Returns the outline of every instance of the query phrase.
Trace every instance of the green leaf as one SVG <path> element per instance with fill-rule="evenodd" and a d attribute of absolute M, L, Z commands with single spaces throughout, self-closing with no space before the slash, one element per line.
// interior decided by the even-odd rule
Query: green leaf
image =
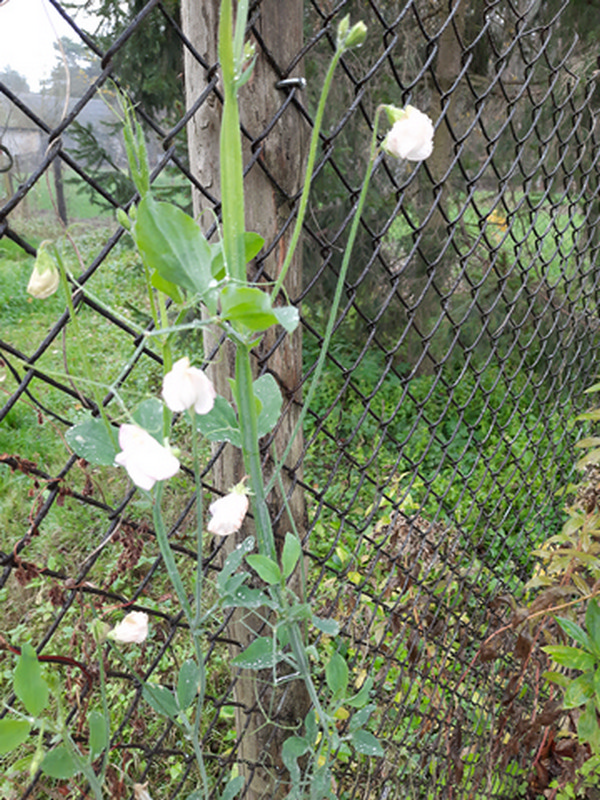
<path fill-rule="evenodd" d="M 374 682 L 373 678 L 369 676 L 364 681 L 358 693 L 353 697 L 346 699 L 345 704 L 357 708 L 362 708 L 369 699 Z"/>
<path fill-rule="evenodd" d="M 260 288 L 228 284 L 223 289 L 221 293 L 221 310 L 223 319 L 243 324 L 252 331 L 263 331 L 276 324 L 278 320 L 272 310 L 270 296 Z"/>
<path fill-rule="evenodd" d="M 222 243 L 220 242 L 211 245 L 212 258 L 211 267 L 212 276 L 216 280 L 222 280 L 226 274 Z M 245 232 L 244 237 L 245 259 L 246 263 L 250 262 L 259 253 L 263 246 L 265 241 L 259 234 L 252 232 Z"/>
<path fill-rule="evenodd" d="M 291 575 L 295 568 L 302 553 L 301 545 L 298 539 L 294 534 L 287 532 L 281 558 L 283 575 L 286 580 Z"/>
<path fill-rule="evenodd" d="M 375 704 L 368 704 L 352 715 L 349 725 L 350 732 L 355 732 L 362 728 L 367 724 L 369 718 L 376 708 Z"/>
<path fill-rule="evenodd" d="M 132 414 L 133 420 L 142 428 L 146 431 L 162 445 L 164 441 L 163 431 L 164 415 L 164 407 L 161 401 L 156 398 L 149 398 L 141 403 Z"/>
<path fill-rule="evenodd" d="M 275 307 L 273 311 L 279 323 L 288 333 L 292 333 L 298 326 L 300 319 L 298 309 L 292 306 L 284 306 L 280 307 Z"/>
<path fill-rule="evenodd" d="M 145 683 L 143 689 L 143 698 L 160 714 L 166 716 L 173 720 L 177 717 L 179 710 L 177 703 L 173 694 L 169 689 L 160 685 Z"/>
<path fill-rule="evenodd" d="M 340 626 L 337 620 L 328 618 L 321 618 L 314 615 L 311 620 L 313 625 L 321 632 L 329 636 L 337 636 L 340 630 Z"/>
<path fill-rule="evenodd" d="M 315 710 L 311 709 L 308 713 L 305 719 L 305 737 L 312 747 L 315 745 L 319 732 Z"/>
<path fill-rule="evenodd" d="M 197 429 L 211 441 L 216 442 L 227 441 L 237 447 L 241 447 L 241 435 L 235 411 L 225 398 L 217 396 L 213 407 L 208 414 L 201 415 L 196 417 Z"/>
<path fill-rule="evenodd" d="M 106 721 L 104 715 L 97 711 L 92 711 L 89 716 L 88 721 L 90 733 L 89 742 L 91 759 L 92 761 L 99 756 L 108 745 L 108 730 Z"/>
<path fill-rule="evenodd" d="M 274 642 L 271 637 L 258 637 L 241 653 L 232 659 L 231 664 L 236 667 L 257 670 L 270 668 L 277 664 L 282 658 L 281 654 L 275 650 Z"/>
<path fill-rule="evenodd" d="M 595 599 L 590 599 L 586 612 L 585 621 L 588 634 L 591 641 L 593 653 L 598 657 L 600 656 L 600 609 Z"/>
<path fill-rule="evenodd" d="M 258 288 L 229 284 L 221 291 L 221 300 L 222 318 L 234 322 L 238 322 L 255 332 L 263 331 L 276 324 L 281 324 L 288 332 L 292 332 L 297 326 L 299 321 L 299 312 L 293 307 L 280 307 L 272 308 L 270 295 Z"/>
<path fill-rule="evenodd" d="M 569 683 L 566 688 L 563 703 L 564 709 L 573 708 L 577 708 L 586 703 L 594 695 L 593 676 L 589 674 L 583 674 Z"/>
<path fill-rule="evenodd" d="M 253 384 L 253 390 L 261 405 L 257 422 L 259 438 L 267 434 L 274 428 L 280 417 L 282 405 L 282 396 L 277 382 L 273 376 L 269 374 L 265 374 L 257 379 Z"/>
<path fill-rule="evenodd" d="M 301 737 L 295 736 L 291 736 L 286 739 L 283 744 L 281 754 L 283 762 L 290 774 L 292 783 L 297 783 L 300 779 L 300 769 L 297 762 L 298 758 L 303 756 L 310 750 L 311 746 L 310 742 Z"/>
<path fill-rule="evenodd" d="M 159 273 L 155 271 L 151 274 L 150 281 L 151 285 L 171 298 L 176 303 L 181 305 L 184 301 L 184 297 L 176 284 L 169 281 L 162 277 Z"/>
<path fill-rule="evenodd" d="M 595 660 L 593 655 L 581 649 L 568 646 L 556 645 L 542 647 L 542 650 L 549 654 L 553 660 L 562 665 L 572 669 L 577 669 L 585 671 L 594 670 Z"/>
<path fill-rule="evenodd" d="M 29 714 L 37 717 L 47 705 L 49 696 L 48 686 L 42 675 L 41 667 L 35 649 L 28 643 L 24 643 L 15 671 L 13 688 L 17 696 L 22 702 Z"/>
<path fill-rule="evenodd" d="M 548 681 L 556 684 L 564 688 L 566 688 L 571 682 L 573 680 L 563 673 L 561 673 L 554 671 L 545 671 L 542 675 L 543 678 Z"/>
<path fill-rule="evenodd" d="M 242 585 L 233 592 L 225 595 L 222 604 L 224 608 L 233 607 L 238 607 L 251 609 L 255 609 L 266 605 L 270 607 L 271 603 L 267 595 L 259 589 L 252 588 Z"/>
<path fill-rule="evenodd" d="M 280 583 L 282 579 L 282 574 L 276 562 L 269 557 L 258 554 L 251 554 L 246 557 L 247 562 L 258 574 L 261 579 L 267 584 L 272 585 Z"/>
<path fill-rule="evenodd" d="M 244 786 L 245 782 L 244 777 L 240 775 L 233 778 L 227 783 L 221 796 L 221 800 L 233 800 L 233 798 L 237 796 Z"/>
<path fill-rule="evenodd" d="M 562 629 L 584 649 L 588 651 L 592 650 L 590 639 L 585 631 L 581 627 L 571 620 L 564 618 L 556 617 L 555 619 Z"/>
<path fill-rule="evenodd" d="M 200 670 L 196 662 L 190 658 L 183 663 L 179 672 L 177 687 L 177 702 L 180 709 L 183 710 L 189 707 L 194 700 L 198 692 L 198 688 L 200 677 Z"/>
<path fill-rule="evenodd" d="M 584 710 L 577 721 L 577 731 L 579 740 L 583 742 L 589 742 L 593 752 L 597 754 L 600 750 L 600 730 L 597 719 L 596 710 L 596 705 L 592 702 L 588 702 Z"/>
<path fill-rule="evenodd" d="M 353 745 L 357 752 L 365 755 L 381 757 L 385 754 L 377 738 L 372 734 L 367 731 L 359 730 L 352 734 L 351 739 Z"/>
<path fill-rule="evenodd" d="M 255 546 L 255 540 L 253 536 L 248 537 L 231 552 L 226 558 L 222 568 L 217 577 L 217 586 L 220 594 L 226 593 L 226 587 L 229 579 L 241 565 L 246 555 L 254 550 Z"/>
<path fill-rule="evenodd" d="M 348 668 L 345 659 L 339 653 L 335 653 L 331 657 L 326 667 L 326 678 L 327 684 L 333 695 L 334 699 L 340 699 L 345 697 L 348 684 Z"/>
<path fill-rule="evenodd" d="M 192 217 L 170 203 L 156 202 L 148 194 L 140 203 L 137 209 L 137 215 L 133 228 L 133 237 L 144 261 L 151 270 L 155 270 L 163 279 L 180 287 L 202 295 L 206 292 L 212 279 L 210 248 L 199 226 Z"/>
<path fill-rule="evenodd" d="M 66 431 L 65 437 L 67 442 L 76 454 L 93 465 L 112 466 L 116 455 L 119 451 L 117 430 L 114 431 L 114 440 L 110 435 L 103 420 L 90 417 L 86 420 L 77 424 Z"/>
<path fill-rule="evenodd" d="M 5 718 L 0 720 L 0 755 L 7 753 L 16 748 L 27 739 L 31 726 L 29 722 L 19 719 L 11 719 Z"/>
<path fill-rule="evenodd" d="M 48 752 L 41 763 L 40 768 L 45 775 L 52 778 L 63 779 L 67 779 L 72 777 L 81 771 L 75 759 L 64 744 L 62 744 Z"/>

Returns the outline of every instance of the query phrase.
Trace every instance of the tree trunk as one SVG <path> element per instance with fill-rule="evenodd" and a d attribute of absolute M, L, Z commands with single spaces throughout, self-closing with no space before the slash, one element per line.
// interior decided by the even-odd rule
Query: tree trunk
<path fill-rule="evenodd" d="M 278 239 L 278 233 L 292 210 L 291 200 L 301 188 L 306 135 L 300 118 L 291 103 L 255 149 L 244 139 L 244 163 L 255 162 L 245 177 L 246 205 L 246 229 L 265 237 L 267 257 L 250 266 L 250 279 L 255 279 L 258 268 L 261 280 L 275 280 L 284 259 L 291 231 Z M 309 707 L 304 685 L 297 681 L 286 685 L 285 694 L 271 687 L 271 674 L 244 672 L 235 683 L 236 729 L 241 740 L 238 752 L 240 768 L 249 783 L 246 799 L 277 798 L 285 793 L 280 753 L 283 740 L 292 733 L 290 728 L 301 723 Z M 286 98 L 285 92 L 274 87 L 282 75 L 273 70 L 273 62 L 284 71 L 302 46 L 303 0 L 263 0 L 254 21 L 258 57 L 251 79 L 240 91 L 240 113 L 242 126 L 255 141 L 276 116 Z M 188 124 L 188 145 L 192 173 L 206 193 L 194 191 L 194 211 L 206 231 L 215 218 L 207 212 L 219 198 L 219 138 L 221 103 L 213 89 Z M 279 456 L 288 442 L 299 414 L 302 367 L 302 343 L 300 330 L 278 342 L 282 329 L 268 332 L 255 352 L 257 373 L 267 368 L 277 380 L 284 398 L 283 413 L 273 444 Z M 219 0 L 184 0 L 182 8 L 182 28 L 206 64 L 202 65 L 186 51 L 185 64 L 187 105 L 190 109 L 216 76 Z M 233 349 L 208 333 L 204 340 L 206 357 L 212 357 L 211 375 L 220 394 L 230 397 L 228 380 L 233 374 Z M 300 487 L 293 484 L 302 476 L 295 466 L 302 456 L 302 439 L 300 435 L 291 450 L 283 476 L 296 525 L 301 536 L 306 531 L 304 498 Z M 258 616 L 236 611 L 230 622 L 226 637 L 238 644 L 231 647 L 232 657 L 244 649 L 264 626 Z M 242 478 L 244 471 L 240 453 L 228 444 L 214 467 L 214 485 L 225 492 Z M 273 491 L 269 501 L 278 547 L 290 526 L 280 496 Z M 291 300 L 299 296 L 302 282 L 300 247 L 287 276 L 285 287 Z M 225 548 L 229 552 L 251 532 L 248 525 L 236 536 L 227 537 Z M 271 467 L 270 454 L 265 457 L 266 478 Z M 260 41 L 268 51 L 269 59 L 265 57 Z M 297 580 L 295 588 L 299 595 L 301 590 Z"/>

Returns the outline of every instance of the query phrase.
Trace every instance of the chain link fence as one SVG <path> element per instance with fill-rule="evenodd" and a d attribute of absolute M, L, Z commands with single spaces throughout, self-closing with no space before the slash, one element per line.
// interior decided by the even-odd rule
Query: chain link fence
<path fill-rule="evenodd" d="M 297 195 L 262 157 L 282 119 L 308 133 L 341 15 L 364 20 L 370 30 L 364 48 L 345 57 L 331 94 L 304 235 L 303 274 L 292 300 L 302 313 L 302 369 L 283 384 L 289 414 L 298 408 L 320 350 L 343 248 L 365 168 L 375 110 L 380 103 L 413 104 L 436 120 L 434 156 L 419 165 L 379 156 L 320 390 L 305 422 L 303 447 L 286 476 L 307 507 L 301 530 L 307 562 L 307 593 L 322 616 L 333 616 L 343 626 L 339 642 L 320 641 L 324 651 L 338 645 L 348 658 L 357 688 L 369 673 L 375 680 L 373 724 L 386 756 L 361 760 L 342 750 L 334 790 L 338 798 L 540 798 L 554 776 L 542 757 L 557 720 L 542 677 L 545 663 L 515 623 L 514 612 L 535 569 L 529 554 L 564 522 L 558 490 L 570 480 L 577 432 L 570 425 L 598 371 L 599 145 L 595 122 L 599 104 L 593 50 L 573 34 L 579 4 L 521 0 L 304 2 L 304 45 L 289 63 L 276 63 L 261 28 L 268 1 L 252 6 L 249 31 L 278 88 L 279 108 L 258 136 L 246 130 L 249 175 L 261 168 L 283 200 L 282 232 L 295 215 Z M 86 743 L 85 714 L 95 703 L 97 668 L 90 619 L 126 608 L 148 612 L 154 634 L 127 668 L 111 659 L 105 662 L 113 725 L 108 786 L 111 798 L 133 797 L 133 783 L 149 782 L 153 797 L 177 798 L 194 788 L 193 766 L 177 729 L 152 715 L 141 698 L 141 680 L 168 684 L 186 655 L 179 640 L 180 613 L 169 591 L 147 507 L 122 476 L 110 468 L 92 468 L 70 451 L 63 434 L 87 410 L 98 413 L 89 382 L 102 386 L 104 406 L 111 418 L 160 388 L 161 364 L 139 278 L 142 268 L 113 212 L 129 206 L 135 192 L 125 172 L 120 134 L 111 114 L 116 84 L 131 95 L 148 136 L 156 193 L 190 210 L 193 190 L 218 211 L 218 195 L 189 166 L 185 131 L 204 104 L 220 107 L 218 72 L 183 34 L 175 2 L 135 3 L 102 34 L 82 31 L 70 5 L 49 0 L 71 26 L 91 67 L 77 97 L 58 82 L 49 90 L 70 101 L 59 110 L 0 82 L 0 267 L 2 279 L 0 478 L 3 496 L 1 555 L 2 642 L 13 649 L 29 638 L 63 678 L 73 739 Z M 201 727 L 215 793 L 242 757 L 240 728 L 226 617 L 216 616 L 208 635 L 208 707 Z M 24 293 L 36 250 L 45 239 L 58 240 L 71 275 L 76 328 L 58 295 L 40 304 Z M 182 570 L 194 567 L 193 479 L 189 470 L 167 491 L 168 530 Z M 87 797 L 84 782 L 71 781 L 66 795 L 26 761 L 4 765 L 4 794 L 11 798 Z M 204 91 L 185 101 L 182 51 L 205 73 Z M 215 466 L 229 451 L 205 452 L 206 495 L 224 489 L 214 483 Z M 221 542 L 210 541 L 203 558 L 208 582 L 221 561 Z M 202 337 L 193 328 L 177 337 L 182 352 L 203 351 Z M 274 753 L 265 752 L 263 764 L 245 764 L 251 778 L 258 766 L 285 782 Z M 284 337 L 260 352 L 258 371 L 280 373 L 271 366 Z M 253 266 L 267 279 L 277 236 Z M 15 659 L 7 648 L 0 660 L 1 677 L 8 687 Z M 93 355 L 94 375 L 82 379 L 81 345 Z M 223 358 L 217 345 L 206 360 Z M 180 439 L 184 464 L 190 446 Z M 293 79 L 305 73 L 305 90 Z"/>

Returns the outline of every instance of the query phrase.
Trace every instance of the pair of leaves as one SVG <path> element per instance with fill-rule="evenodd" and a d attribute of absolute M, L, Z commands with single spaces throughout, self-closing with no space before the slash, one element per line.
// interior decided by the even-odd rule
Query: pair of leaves
<path fill-rule="evenodd" d="M 73 752 L 64 744 L 60 744 L 47 753 L 40 765 L 41 771 L 49 777 L 59 779 L 68 779 L 78 774 L 81 770 L 81 765 Z M 103 714 L 97 711 L 92 711 L 88 717 L 89 735 L 89 753 L 87 759 L 90 764 L 100 756 L 109 744 L 109 739 L 107 722 Z"/>
<path fill-rule="evenodd" d="M 200 669 L 197 663 L 191 658 L 182 663 L 178 676 L 176 693 L 161 685 L 146 683 L 143 688 L 143 698 L 160 714 L 166 716 L 175 721 L 179 714 L 186 710 L 194 701 L 197 694 L 200 677 Z"/>
<path fill-rule="evenodd" d="M 152 284 L 178 302 L 182 303 L 181 288 L 201 296 L 213 316 L 217 311 L 217 301 L 220 296 L 222 319 L 243 325 L 252 332 L 262 331 L 279 323 L 290 333 L 298 326 L 299 312 L 293 307 L 272 307 L 270 295 L 256 287 L 227 285 L 218 293 L 217 282 L 226 276 L 222 245 L 218 244 L 211 247 L 194 219 L 172 204 L 154 201 L 148 193 L 140 202 L 132 229 L 132 234 L 145 264 L 152 272 Z M 246 263 L 257 255 L 265 241 L 257 233 L 244 233 L 244 252 Z"/>
<path fill-rule="evenodd" d="M 301 555 L 302 551 L 300 543 L 296 536 L 288 532 L 286 536 L 281 558 L 281 567 L 272 559 L 266 556 L 258 554 L 246 555 L 246 562 L 254 569 L 262 580 L 269 585 L 276 585 L 282 583 L 290 577 L 296 566 Z"/>

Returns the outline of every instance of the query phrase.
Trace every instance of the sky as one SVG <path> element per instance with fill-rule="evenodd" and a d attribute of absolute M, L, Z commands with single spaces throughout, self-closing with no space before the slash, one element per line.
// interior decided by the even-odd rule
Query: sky
<path fill-rule="evenodd" d="M 56 53 L 52 45 L 56 39 L 66 35 L 73 39 L 77 38 L 70 27 L 47 0 L 0 0 L 0 70 L 10 67 L 26 77 L 32 90 L 38 91 L 40 79 L 48 76 L 56 60 Z"/>

